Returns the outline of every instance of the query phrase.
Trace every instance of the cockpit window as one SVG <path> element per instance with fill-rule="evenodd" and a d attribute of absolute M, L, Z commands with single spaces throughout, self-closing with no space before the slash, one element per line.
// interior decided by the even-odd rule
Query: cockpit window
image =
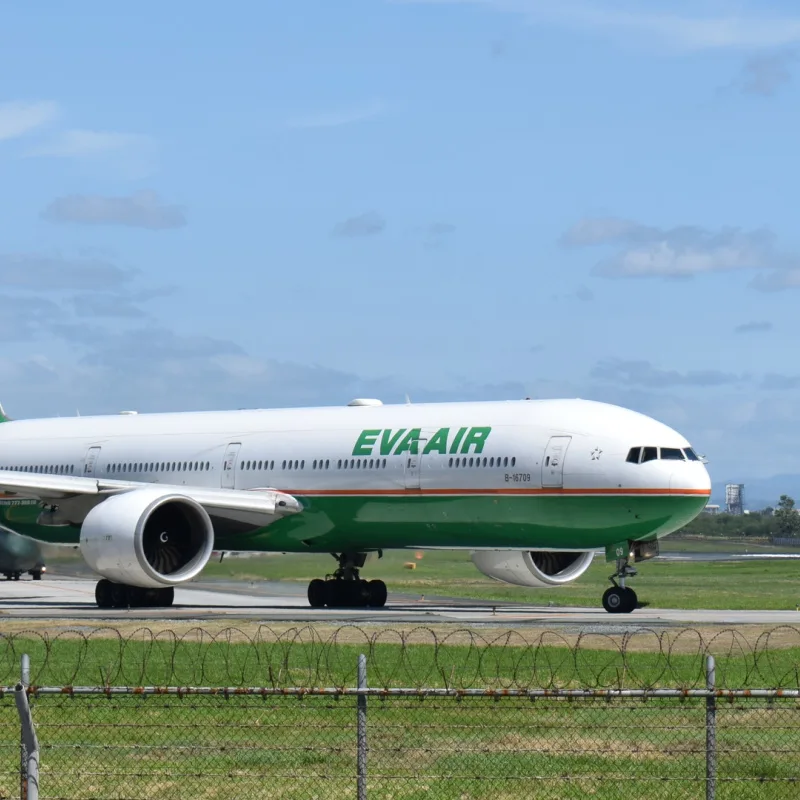
<path fill-rule="evenodd" d="M 684 456 L 682 450 L 677 448 L 661 448 L 661 459 L 666 460 L 684 460 Z"/>
<path fill-rule="evenodd" d="M 631 448 L 628 453 L 626 461 L 630 463 L 643 463 L 659 459 L 664 460 L 673 460 L 682 461 L 686 459 L 693 461 L 702 461 L 692 448 L 676 448 L 649 446 Z"/>
<path fill-rule="evenodd" d="M 656 460 L 658 457 L 658 447 L 644 447 L 641 462 L 642 463 L 653 460 Z"/>

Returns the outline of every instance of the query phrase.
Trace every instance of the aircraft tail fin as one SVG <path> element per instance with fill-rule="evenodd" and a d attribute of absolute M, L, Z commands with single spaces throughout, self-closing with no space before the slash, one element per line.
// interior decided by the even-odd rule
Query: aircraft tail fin
<path fill-rule="evenodd" d="M 11 421 L 12 421 L 10 417 L 7 416 L 3 408 L 2 404 L 0 404 L 0 423 Z"/>

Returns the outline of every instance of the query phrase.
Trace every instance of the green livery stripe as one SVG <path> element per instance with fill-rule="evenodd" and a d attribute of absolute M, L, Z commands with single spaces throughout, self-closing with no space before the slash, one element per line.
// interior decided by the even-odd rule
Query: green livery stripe
<path fill-rule="evenodd" d="M 549 549 L 593 549 L 624 540 L 644 540 L 663 536 L 684 526 L 700 512 L 708 500 L 707 494 L 621 494 L 613 492 L 572 494 L 562 492 L 486 493 L 441 494 L 400 492 L 396 493 L 341 494 L 296 493 L 305 507 L 301 513 L 280 519 L 269 526 L 243 533 L 227 525 L 226 521 L 215 517 L 216 548 L 270 552 L 339 552 L 346 549 L 368 551 L 406 547 Z M 8 528 L 44 541 L 75 544 L 80 540 L 77 526 L 45 527 L 35 524 L 41 508 L 34 504 L 0 506 L 0 521 Z"/>

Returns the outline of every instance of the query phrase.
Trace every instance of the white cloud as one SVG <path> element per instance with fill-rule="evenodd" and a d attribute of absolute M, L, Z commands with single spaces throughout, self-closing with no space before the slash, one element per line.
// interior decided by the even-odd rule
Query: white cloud
<path fill-rule="evenodd" d="M 27 156 L 88 160 L 100 162 L 105 170 L 110 166 L 124 173 L 127 177 L 136 179 L 145 177 L 153 172 L 155 167 L 156 143 L 154 139 L 145 135 L 81 129 L 71 129 L 59 133 L 52 138 L 27 152 Z"/>
<path fill-rule="evenodd" d="M 55 119 L 58 114 L 58 106 L 52 102 L 43 101 L 41 102 L 12 102 L 0 104 L 0 141 L 19 137 Z"/>
<path fill-rule="evenodd" d="M 793 285 L 794 276 L 800 274 L 800 257 L 781 253 L 774 247 L 774 234 L 764 229 L 746 231 L 731 227 L 712 230 L 686 225 L 663 229 L 613 217 L 583 219 L 566 231 L 561 240 L 565 246 L 585 246 L 616 245 L 620 247 L 616 254 L 596 265 L 592 273 L 605 277 L 650 277 L 685 278 L 704 273 L 740 270 L 767 271 L 750 285 L 760 289 L 782 289 Z"/>
<path fill-rule="evenodd" d="M 163 204 L 157 194 L 151 191 L 139 191 L 128 197 L 114 197 L 90 195 L 72 195 L 56 198 L 42 213 L 42 217 L 50 221 L 105 225 L 111 224 L 159 230 L 178 228 L 187 224 L 183 210 L 177 206 Z"/>
<path fill-rule="evenodd" d="M 147 148 L 152 146 L 152 141 L 149 137 L 133 134 L 73 129 L 62 132 L 48 143 L 43 144 L 31 151 L 31 155 L 70 158 L 90 157 L 95 155 L 128 150 L 132 148 Z"/>
<path fill-rule="evenodd" d="M 648 1 L 638 3 L 613 0 L 586 2 L 578 0 L 444 0 L 393 0 L 400 3 L 445 4 L 478 4 L 503 12 L 514 13 L 533 23 L 549 22 L 567 27 L 624 35 L 630 43 L 646 44 L 649 39 L 684 50 L 741 49 L 777 47 L 800 42 L 800 15 L 764 9 L 765 3 L 751 5 L 751 10 L 745 9 L 742 3 L 732 10 L 729 3 L 720 10 L 720 5 L 698 0 Z"/>
<path fill-rule="evenodd" d="M 367 120 L 378 116 L 386 110 L 382 102 L 375 102 L 365 106 L 357 108 L 343 109 L 317 113 L 290 119 L 286 123 L 289 128 L 316 128 L 337 127 Z"/>

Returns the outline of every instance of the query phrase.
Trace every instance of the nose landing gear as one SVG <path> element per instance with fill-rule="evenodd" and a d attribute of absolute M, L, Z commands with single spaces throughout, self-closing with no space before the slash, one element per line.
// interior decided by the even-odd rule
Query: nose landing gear
<path fill-rule="evenodd" d="M 638 607 L 638 599 L 634 590 L 625 585 L 626 578 L 635 576 L 638 572 L 634 567 L 630 566 L 626 558 L 616 560 L 616 572 L 608 578 L 614 585 L 606 590 L 602 598 L 603 608 L 610 613 L 629 613 Z"/>
<path fill-rule="evenodd" d="M 360 578 L 359 572 L 366 560 L 366 553 L 331 554 L 338 560 L 339 568 L 330 576 L 325 579 L 313 579 L 308 586 L 308 601 L 312 608 L 331 607 L 383 607 L 387 599 L 387 588 L 384 582 L 380 580 L 367 581 Z"/>

